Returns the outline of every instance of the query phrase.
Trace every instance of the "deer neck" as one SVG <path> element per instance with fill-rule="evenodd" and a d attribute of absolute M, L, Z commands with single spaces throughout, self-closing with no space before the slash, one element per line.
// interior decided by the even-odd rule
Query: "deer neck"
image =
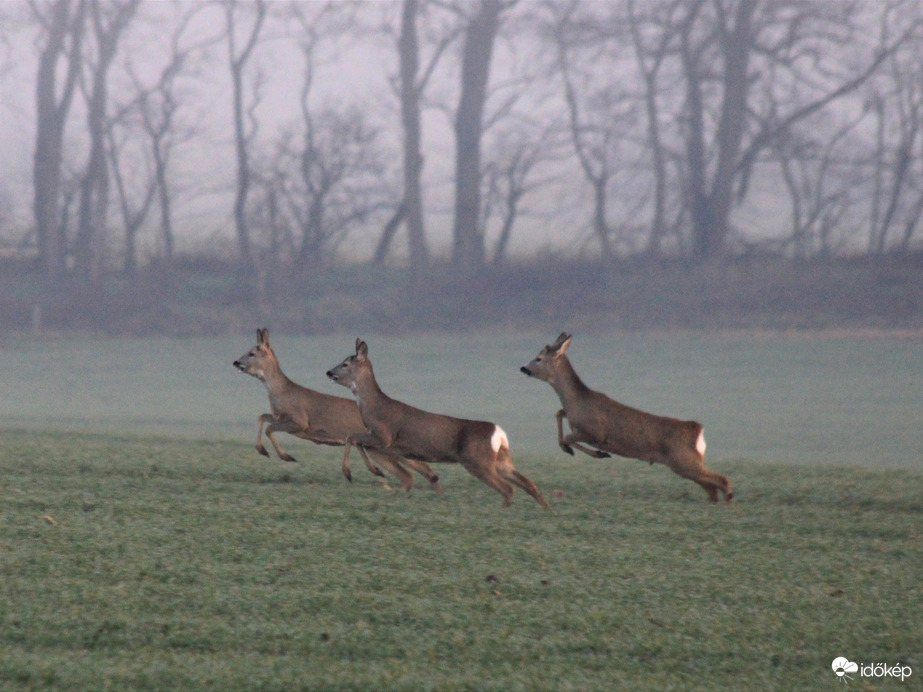
<path fill-rule="evenodd" d="M 279 393 L 292 384 L 291 380 L 282 372 L 277 360 L 269 360 L 258 372 L 257 377 L 264 384 L 270 394 Z"/>
<path fill-rule="evenodd" d="M 374 406 L 376 402 L 380 401 L 384 395 L 377 382 L 370 362 L 366 366 L 360 369 L 352 383 L 348 387 L 355 397 L 360 409 L 367 406 Z"/>
<path fill-rule="evenodd" d="M 563 407 L 566 410 L 572 407 L 590 391 L 580 378 L 566 356 L 561 356 L 553 378 L 549 382 L 558 395 Z"/>

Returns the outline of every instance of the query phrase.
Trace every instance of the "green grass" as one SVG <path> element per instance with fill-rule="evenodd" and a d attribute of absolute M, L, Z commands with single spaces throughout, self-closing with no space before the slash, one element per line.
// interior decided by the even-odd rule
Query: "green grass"
<path fill-rule="evenodd" d="M 636 462 L 516 455 L 517 467 L 538 484 L 555 509 L 546 513 L 521 491 L 505 511 L 500 496 L 456 467 L 440 467 L 446 494 L 437 497 L 420 478 L 413 492 L 388 491 L 354 460 L 354 483 L 339 475 L 339 452 L 288 439 L 288 447 L 301 461 L 297 466 L 257 456 L 248 438 L 237 443 L 53 433 L 0 432 L 0 690 L 94 690 L 756 690 L 844 689 L 829 667 L 834 657 L 914 666 L 908 682 L 856 678 L 847 689 L 919 689 L 923 673 L 923 472 L 788 466 L 716 459 L 709 464 L 732 478 L 738 496 L 732 506 L 711 506 L 700 489 L 663 469 Z"/>

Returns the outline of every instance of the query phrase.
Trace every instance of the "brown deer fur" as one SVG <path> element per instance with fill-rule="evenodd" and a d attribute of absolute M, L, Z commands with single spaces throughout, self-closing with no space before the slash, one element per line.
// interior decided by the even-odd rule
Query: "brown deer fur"
<path fill-rule="evenodd" d="M 283 450 L 275 436 L 275 432 L 283 432 L 320 444 L 343 446 L 351 434 L 365 431 L 356 401 L 314 391 L 297 384 L 285 375 L 271 346 L 268 329 L 258 329 L 256 345 L 232 364 L 239 370 L 258 379 L 267 387 L 271 412 L 258 417 L 257 451 L 264 456 L 270 456 L 262 443 L 264 425 L 266 434 L 281 459 L 292 462 L 296 460 Z M 441 492 L 437 476 L 425 461 L 417 459 L 406 459 L 390 453 L 375 451 L 373 455 L 375 462 L 396 477 L 404 488 L 410 490 L 414 478 L 406 466 L 426 477 L 437 492 Z M 360 451 L 369 470 L 381 477 L 381 471 Z"/>
<path fill-rule="evenodd" d="M 506 435 L 499 426 L 489 422 L 468 420 L 427 412 L 390 398 L 381 390 L 376 380 L 365 342 L 357 339 L 355 353 L 326 373 L 328 377 L 351 390 L 358 401 L 359 409 L 366 431 L 350 435 L 346 442 L 343 463 L 346 470 L 349 465 L 349 453 L 352 446 L 389 451 L 407 458 L 426 459 L 435 462 L 459 463 L 470 473 L 503 495 L 503 506 L 510 506 L 514 490 L 513 485 L 521 487 L 543 507 L 549 507 L 535 484 L 514 468 Z"/>
<path fill-rule="evenodd" d="M 553 344 L 545 346 L 533 360 L 520 370 L 525 374 L 548 382 L 559 396 L 563 408 L 556 413 L 559 447 L 573 456 L 573 447 L 595 458 L 606 458 L 611 454 L 666 465 L 677 474 L 694 481 L 704 488 L 712 502 L 716 502 L 720 490 L 728 503 L 734 495 L 727 477 L 707 469 L 704 464 L 705 443 L 702 424 L 692 421 L 681 421 L 644 412 L 624 405 L 586 386 L 577 374 L 566 355 L 572 337 L 563 332 Z M 563 430 L 563 418 L 568 418 L 571 433 L 565 436 Z"/>

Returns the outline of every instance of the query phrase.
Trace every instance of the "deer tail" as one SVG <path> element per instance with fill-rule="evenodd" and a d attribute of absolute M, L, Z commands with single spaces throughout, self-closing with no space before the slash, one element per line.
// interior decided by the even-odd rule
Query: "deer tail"
<path fill-rule="evenodd" d="M 700 429 L 696 441 L 695 446 L 700 455 L 704 457 L 706 449 L 706 443 L 704 435 L 704 427 L 700 427 Z"/>

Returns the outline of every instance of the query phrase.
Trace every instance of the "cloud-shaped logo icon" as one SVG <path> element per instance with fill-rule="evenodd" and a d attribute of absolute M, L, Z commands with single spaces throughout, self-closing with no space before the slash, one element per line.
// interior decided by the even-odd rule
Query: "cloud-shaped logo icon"
<path fill-rule="evenodd" d="M 836 657 L 832 663 L 832 668 L 837 677 L 845 681 L 852 678 L 846 673 L 854 673 L 858 672 L 858 665 L 854 662 L 850 661 L 844 657 Z"/>

